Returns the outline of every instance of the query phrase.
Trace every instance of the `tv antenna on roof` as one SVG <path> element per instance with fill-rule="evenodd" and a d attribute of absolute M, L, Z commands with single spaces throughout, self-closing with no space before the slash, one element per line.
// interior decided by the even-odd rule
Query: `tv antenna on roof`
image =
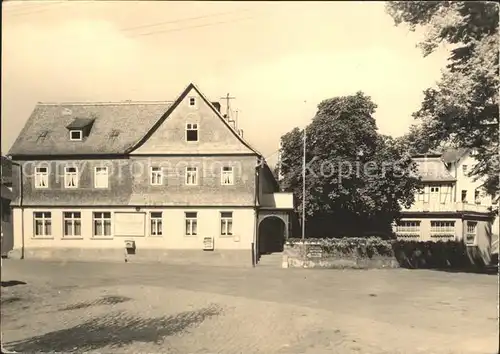
<path fill-rule="evenodd" d="M 229 93 L 226 93 L 228 94 L 224 97 L 219 98 L 222 99 L 226 100 L 226 119 L 229 119 L 230 107 L 230 101 L 231 99 L 235 99 L 235 97 L 231 97 Z"/>

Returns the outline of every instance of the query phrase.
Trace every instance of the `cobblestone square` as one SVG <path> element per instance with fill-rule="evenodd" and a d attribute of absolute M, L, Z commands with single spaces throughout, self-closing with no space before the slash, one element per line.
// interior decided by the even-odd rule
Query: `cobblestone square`
<path fill-rule="evenodd" d="M 64 263 L 4 260 L 2 272 L 2 329 L 4 348 L 18 352 L 55 352 L 146 353 L 315 353 L 494 353 L 498 352 L 497 276 L 429 271 L 389 270 L 346 271 L 261 268 L 249 269 L 216 267 L 176 266 L 161 264 Z"/>

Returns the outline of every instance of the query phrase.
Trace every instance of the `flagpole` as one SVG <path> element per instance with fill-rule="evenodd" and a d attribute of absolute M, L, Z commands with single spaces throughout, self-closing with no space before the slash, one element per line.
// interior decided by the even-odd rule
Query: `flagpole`
<path fill-rule="evenodd" d="M 306 127 L 304 128 L 303 143 L 303 182 L 302 211 L 302 240 L 306 239 L 305 238 L 305 202 L 306 182 Z"/>

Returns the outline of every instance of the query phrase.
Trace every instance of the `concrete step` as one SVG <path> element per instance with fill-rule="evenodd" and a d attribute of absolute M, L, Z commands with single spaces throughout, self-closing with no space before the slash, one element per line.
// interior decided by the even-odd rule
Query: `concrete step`
<path fill-rule="evenodd" d="M 261 255 L 261 256 L 258 263 L 259 266 L 265 266 L 282 267 L 283 255 L 282 253 L 272 253 L 274 254 Z"/>

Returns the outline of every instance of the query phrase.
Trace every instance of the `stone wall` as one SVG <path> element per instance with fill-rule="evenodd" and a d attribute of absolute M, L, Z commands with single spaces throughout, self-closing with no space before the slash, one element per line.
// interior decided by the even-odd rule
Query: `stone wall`
<path fill-rule="evenodd" d="M 342 269 L 348 268 L 351 269 L 366 269 L 389 268 L 399 268 L 399 263 L 393 255 L 363 255 L 356 252 L 329 252 L 320 246 L 307 244 L 296 244 L 294 245 L 286 244 L 284 248 L 283 257 L 283 268 L 319 268 Z"/>

